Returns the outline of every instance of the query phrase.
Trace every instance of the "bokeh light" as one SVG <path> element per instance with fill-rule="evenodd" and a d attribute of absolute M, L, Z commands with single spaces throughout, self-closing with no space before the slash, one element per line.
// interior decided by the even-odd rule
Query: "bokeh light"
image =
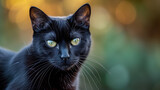
<path fill-rule="evenodd" d="M 120 23 L 125 24 L 129 24 L 133 23 L 136 18 L 136 11 L 133 5 L 129 2 L 125 1 L 122 1 L 117 5 L 115 13 L 116 15 L 116 17 Z"/>
<path fill-rule="evenodd" d="M 112 21 L 110 16 L 108 12 L 102 7 L 95 7 L 92 11 L 92 13 L 91 24 L 95 26 L 92 27 L 94 28 L 93 31 L 94 29 L 96 33 L 98 29 L 99 31 L 100 29 L 100 33 L 98 34 L 103 34 L 107 31 L 106 28 L 108 28 L 108 27 Z"/>

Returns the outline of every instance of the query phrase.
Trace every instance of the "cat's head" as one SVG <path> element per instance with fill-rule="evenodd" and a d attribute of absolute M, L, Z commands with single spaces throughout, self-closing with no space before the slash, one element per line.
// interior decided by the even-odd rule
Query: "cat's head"
<path fill-rule="evenodd" d="M 91 9 L 89 4 L 86 4 L 82 6 L 72 15 L 64 17 L 55 17 L 47 16 L 44 12 L 39 9 L 35 7 L 31 7 L 30 10 L 30 16 L 34 33 L 33 37 L 33 41 L 32 45 L 34 50 L 34 54 L 38 57 L 49 62 L 50 63 L 55 67 L 62 70 L 68 70 L 74 66 L 76 65 L 80 65 L 80 63 L 83 63 L 89 52 L 91 43 L 90 33 L 89 29 L 90 25 L 90 21 Z"/>

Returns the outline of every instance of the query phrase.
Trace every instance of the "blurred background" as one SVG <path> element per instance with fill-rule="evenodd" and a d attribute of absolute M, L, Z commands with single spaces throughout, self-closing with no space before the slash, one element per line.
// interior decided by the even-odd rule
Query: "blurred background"
<path fill-rule="evenodd" d="M 31 23 L 29 17 L 29 10 L 30 6 L 34 6 L 38 7 L 42 10 L 49 15 L 54 16 L 63 16 L 68 15 L 73 13 L 82 5 L 86 3 L 90 3 L 92 8 L 91 25 L 90 30 L 92 34 L 92 39 L 93 39 L 91 52 L 81 71 L 81 75 L 80 90 L 160 90 L 160 0 L 0 0 L 0 46 L 6 48 L 17 51 L 29 44 L 32 40 L 32 33 Z"/>

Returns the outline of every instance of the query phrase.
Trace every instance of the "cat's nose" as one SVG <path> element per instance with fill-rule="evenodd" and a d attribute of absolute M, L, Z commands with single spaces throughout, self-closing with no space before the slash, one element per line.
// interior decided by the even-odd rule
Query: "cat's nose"
<path fill-rule="evenodd" d="M 65 42 L 64 41 L 61 43 L 60 50 L 60 58 L 63 60 L 68 60 L 70 57 L 69 53 L 69 49 Z"/>
<path fill-rule="evenodd" d="M 62 60 L 67 60 L 71 57 L 70 56 L 67 52 L 66 54 L 61 54 L 61 56 L 60 56 Z"/>
<path fill-rule="evenodd" d="M 61 52 L 60 58 L 63 60 L 67 60 L 71 57 L 70 56 L 68 52 L 68 49 L 63 49 Z"/>

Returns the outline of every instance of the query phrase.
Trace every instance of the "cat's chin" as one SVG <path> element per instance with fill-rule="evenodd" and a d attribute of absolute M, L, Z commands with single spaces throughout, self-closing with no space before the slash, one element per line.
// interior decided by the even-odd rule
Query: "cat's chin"
<path fill-rule="evenodd" d="M 62 66 L 60 69 L 64 71 L 69 70 L 73 67 L 67 66 Z"/>

